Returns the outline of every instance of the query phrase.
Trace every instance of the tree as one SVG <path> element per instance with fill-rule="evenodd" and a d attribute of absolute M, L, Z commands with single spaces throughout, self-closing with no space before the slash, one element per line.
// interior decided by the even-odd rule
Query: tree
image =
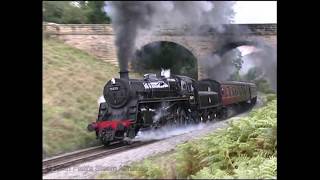
<path fill-rule="evenodd" d="M 230 75 L 229 80 L 236 81 L 241 81 L 242 79 L 239 72 L 242 67 L 243 62 L 241 52 L 237 49 L 233 49 L 232 51 L 228 53 L 230 55 L 225 58 L 230 58 L 231 60 L 232 66 L 233 64 L 236 69 L 236 71 L 234 73 Z M 224 59 L 228 61 L 230 59 Z"/>
<path fill-rule="evenodd" d="M 239 71 L 234 72 L 236 73 L 231 74 L 230 78 L 228 79 L 231 81 L 242 81 L 243 80 L 240 75 Z"/>
<path fill-rule="evenodd" d="M 63 23 L 80 24 L 87 23 L 88 21 L 88 17 L 86 15 L 85 11 L 82 10 L 81 7 L 73 6 L 72 5 L 65 7 L 65 9 L 63 14 L 62 21 Z"/>
<path fill-rule="evenodd" d="M 101 23 L 110 23 L 110 19 L 107 15 L 103 8 L 105 7 L 104 1 L 88 1 L 88 2 L 85 7 L 86 9 L 86 15 L 88 19 L 88 23 L 98 24 Z"/>
<path fill-rule="evenodd" d="M 263 71 L 262 69 L 257 67 L 254 67 L 250 69 L 249 70 L 245 76 L 244 77 L 245 80 L 251 82 L 255 83 L 257 87 L 258 91 L 266 93 L 274 93 L 274 92 L 271 88 L 270 84 L 263 76 Z"/>
<path fill-rule="evenodd" d="M 63 23 L 62 17 L 63 17 L 65 9 L 68 5 L 68 2 L 64 1 L 44 1 L 43 4 L 43 20 L 48 22 Z"/>
<path fill-rule="evenodd" d="M 104 11 L 104 1 L 43 1 L 43 20 L 48 22 L 61 23 L 83 24 L 86 23 L 90 24 L 103 23 L 110 23 L 110 19 Z"/>
<path fill-rule="evenodd" d="M 234 59 L 233 57 L 232 62 L 237 70 L 239 72 L 242 67 L 243 62 L 241 52 L 237 49 L 235 49 L 234 52 Z"/>

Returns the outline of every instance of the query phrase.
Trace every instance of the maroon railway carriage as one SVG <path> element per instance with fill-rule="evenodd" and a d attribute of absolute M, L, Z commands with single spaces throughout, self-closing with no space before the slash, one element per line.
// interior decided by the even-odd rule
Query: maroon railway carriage
<path fill-rule="evenodd" d="M 253 104 L 256 102 L 257 96 L 257 92 L 255 84 L 251 83 L 243 82 L 238 82 L 230 81 L 228 82 L 222 82 L 221 85 L 222 105 L 226 107 L 226 106 L 233 105 L 239 103 L 248 103 Z"/>

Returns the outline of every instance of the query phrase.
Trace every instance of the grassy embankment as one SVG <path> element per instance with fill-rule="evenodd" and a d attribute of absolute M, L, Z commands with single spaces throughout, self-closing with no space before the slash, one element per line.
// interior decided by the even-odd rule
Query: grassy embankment
<path fill-rule="evenodd" d="M 260 178 L 258 179 L 270 178 L 275 179 L 277 172 L 277 122 L 276 95 L 269 95 L 264 98 L 267 104 L 250 112 L 248 116 L 244 117 L 234 117 L 238 120 L 231 122 L 229 127 L 221 129 L 198 140 L 194 140 L 181 145 L 174 151 L 152 157 L 145 160 L 123 168 L 115 172 L 104 172 L 98 175 L 97 178 L 165 178 L 173 179 L 178 178 L 206 179 L 225 178 Z"/>
<path fill-rule="evenodd" d="M 95 138 L 95 133 L 88 133 L 86 130 L 87 124 L 95 120 L 98 109 L 97 99 L 102 95 L 102 90 L 105 83 L 113 77 L 119 77 L 118 73 L 119 69 L 115 66 L 97 59 L 82 51 L 69 46 L 57 40 L 44 38 L 43 43 L 43 152 L 44 156 L 50 156 L 56 154 L 70 151 L 90 146 L 99 143 Z"/>

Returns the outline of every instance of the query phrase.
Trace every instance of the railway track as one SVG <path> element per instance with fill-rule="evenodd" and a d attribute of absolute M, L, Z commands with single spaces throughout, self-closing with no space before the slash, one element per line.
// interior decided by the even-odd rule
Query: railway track
<path fill-rule="evenodd" d="M 148 141 L 144 142 L 136 141 L 129 145 L 124 145 L 120 143 L 116 144 L 114 144 L 110 147 L 100 146 L 89 148 L 57 156 L 43 160 L 43 170 L 42 168 L 43 174 L 44 174 L 60 169 L 61 169 L 77 164 L 102 157 L 124 151 L 130 149 L 138 147 L 156 142 L 156 140 L 152 140 L 154 141 Z"/>

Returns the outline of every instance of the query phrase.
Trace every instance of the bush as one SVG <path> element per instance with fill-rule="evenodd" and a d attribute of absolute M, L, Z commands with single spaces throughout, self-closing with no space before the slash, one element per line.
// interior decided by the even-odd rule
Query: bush
<path fill-rule="evenodd" d="M 276 94 L 269 94 L 265 97 L 267 98 L 267 102 L 269 102 L 273 100 L 276 100 L 277 98 Z"/>
<path fill-rule="evenodd" d="M 194 178 L 198 179 L 203 178 L 271 178 L 276 176 L 276 148 L 277 144 L 276 135 L 276 101 L 272 100 L 267 106 L 257 110 L 252 111 L 248 117 L 242 118 L 238 121 L 230 123 L 230 127 L 223 129 L 196 142 L 190 142 L 180 146 L 177 151 L 177 170 L 181 176 L 180 178 Z"/>

